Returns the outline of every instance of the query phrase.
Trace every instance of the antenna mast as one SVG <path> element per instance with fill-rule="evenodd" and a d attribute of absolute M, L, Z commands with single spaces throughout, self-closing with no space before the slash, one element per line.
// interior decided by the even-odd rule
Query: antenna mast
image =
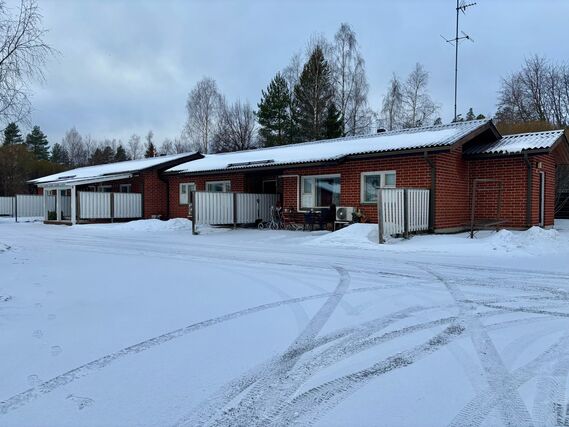
<path fill-rule="evenodd" d="M 464 36 L 459 37 L 459 16 L 460 12 L 465 13 L 466 9 L 473 6 L 477 4 L 476 2 L 468 3 L 464 0 L 457 0 L 456 5 L 456 24 L 455 39 L 447 39 L 443 36 L 441 36 L 447 43 L 454 44 L 455 50 L 455 63 L 454 86 L 454 117 L 453 121 L 457 121 L 457 98 L 458 76 L 458 60 L 459 42 L 465 39 L 474 42 L 474 41 L 467 33 L 461 32 Z"/>

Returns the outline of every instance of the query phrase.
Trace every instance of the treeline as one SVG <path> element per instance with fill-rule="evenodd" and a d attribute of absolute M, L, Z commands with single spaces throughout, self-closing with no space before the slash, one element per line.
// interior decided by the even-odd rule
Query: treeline
<path fill-rule="evenodd" d="M 231 103 L 221 94 L 214 79 L 207 77 L 198 82 L 189 95 L 186 106 L 187 118 L 183 133 L 183 140 L 188 141 L 193 148 L 206 153 L 230 151 L 365 134 L 372 132 L 379 127 L 391 129 L 422 126 L 432 124 L 440 106 L 431 99 L 428 89 L 429 73 L 418 63 L 406 80 L 401 81 L 395 74 L 390 84 L 379 111 L 374 111 L 368 100 L 369 86 L 364 61 L 355 32 L 344 22 L 330 41 L 321 36 L 313 38 L 308 44 L 305 52 L 294 54 L 285 69 L 279 70 L 261 93 L 261 98 L 255 108 L 247 101 L 238 100 Z"/>
<path fill-rule="evenodd" d="M 508 133 L 547 130 L 555 128 L 567 128 L 569 124 L 569 63 L 555 63 L 545 57 L 535 55 L 525 60 L 520 70 L 519 70 L 502 79 L 498 96 L 497 111 L 495 117 L 501 131 Z"/>
<path fill-rule="evenodd" d="M 70 167 L 88 166 L 144 158 L 180 153 L 191 151 L 189 144 L 178 139 L 172 140 L 167 138 L 161 144 L 157 144 L 152 130 L 148 131 L 144 138 L 137 134 L 133 134 L 125 143 L 119 139 L 111 139 L 97 140 L 88 135 L 84 136 L 79 133 L 77 129 L 74 127 L 66 132 L 60 143 L 55 143 L 51 149 L 50 158 L 52 162 Z"/>
<path fill-rule="evenodd" d="M 19 193 L 27 193 L 29 189 L 28 180 L 65 170 L 65 166 L 50 161 L 49 144 L 46 136 L 41 130 L 39 126 L 34 126 L 32 130 L 24 138 L 19 128 L 16 123 L 12 122 L 5 129 L 3 133 L 3 141 L 0 147 L 0 196 L 9 196 Z"/>

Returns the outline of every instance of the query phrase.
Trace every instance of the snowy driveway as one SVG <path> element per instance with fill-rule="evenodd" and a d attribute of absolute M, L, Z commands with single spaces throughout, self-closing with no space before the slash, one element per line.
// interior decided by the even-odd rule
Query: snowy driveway
<path fill-rule="evenodd" d="M 566 425 L 569 364 L 569 233 L 503 233 L 472 242 L 461 236 L 429 236 L 377 247 L 358 234 L 323 235 L 291 232 L 225 231 L 195 236 L 185 227 L 159 227 L 152 224 L 63 227 L 0 222 L 0 426 L 154 425 L 324 425 L 402 425 Z"/>

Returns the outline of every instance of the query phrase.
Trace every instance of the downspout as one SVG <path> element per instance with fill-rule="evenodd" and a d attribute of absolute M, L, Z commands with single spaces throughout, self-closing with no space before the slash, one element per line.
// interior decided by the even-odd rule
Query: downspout
<path fill-rule="evenodd" d="M 532 226 L 532 189 L 533 167 L 531 161 L 529 161 L 527 153 L 524 153 L 524 161 L 527 166 L 527 188 L 526 211 L 526 223 L 528 228 Z"/>
<path fill-rule="evenodd" d="M 170 219 L 170 183 L 169 179 L 163 177 L 162 172 L 163 171 L 158 171 L 158 178 L 166 184 L 166 219 Z"/>
<path fill-rule="evenodd" d="M 431 175 L 431 185 L 429 203 L 429 226 L 430 232 L 434 232 L 435 228 L 436 201 L 436 166 L 434 160 L 429 156 L 427 150 L 424 153 L 424 158 L 430 167 Z"/>

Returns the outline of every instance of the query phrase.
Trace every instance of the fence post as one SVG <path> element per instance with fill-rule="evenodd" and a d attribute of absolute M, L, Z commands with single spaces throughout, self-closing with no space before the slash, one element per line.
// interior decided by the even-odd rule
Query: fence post
<path fill-rule="evenodd" d="M 409 213 L 410 215 L 409 208 L 409 198 L 408 189 L 404 189 L 404 194 L 403 192 L 404 200 L 404 238 L 407 239 L 409 238 Z"/>
<path fill-rule="evenodd" d="M 110 201 L 110 211 L 111 223 L 115 222 L 114 221 L 114 211 L 115 193 L 111 193 L 113 192 L 109 193 Z"/>
<path fill-rule="evenodd" d="M 379 242 L 377 243 L 381 244 L 385 243 L 384 236 L 383 212 L 383 197 L 382 190 L 378 188 L 377 193 L 377 206 L 378 226 L 378 230 Z"/>
<path fill-rule="evenodd" d="M 15 195 L 14 198 L 14 213 L 15 221 L 17 224 L 18 220 L 18 202 L 17 195 Z"/>
<path fill-rule="evenodd" d="M 235 193 L 232 193 L 233 203 L 233 228 L 236 229 L 237 225 L 237 211 L 238 213 L 237 206 L 237 193 L 233 192 Z"/>
<path fill-rule="evenodd" d="M 193 191 L 189 194 L 191 194 L 191 201 L 192 199 L 191 207 L 192 227 L 192 232 L 193 236 L 198 234 L 196 230 L 196 219 L 197 221 L 196 214 L 196 209 L 197 199 L 195 196 L 195 191 Z"/>

